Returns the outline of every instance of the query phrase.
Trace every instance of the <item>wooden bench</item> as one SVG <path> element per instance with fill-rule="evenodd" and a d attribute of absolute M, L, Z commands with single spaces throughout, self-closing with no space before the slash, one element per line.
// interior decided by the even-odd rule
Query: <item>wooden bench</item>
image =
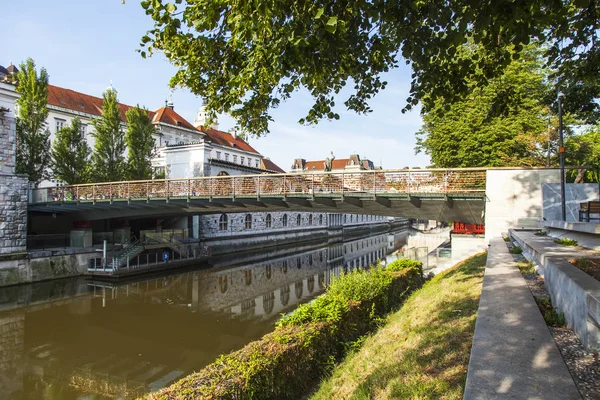
<path fill-rule="evenodd" d="M 600 220 L 600 201 L 589 201 L 587 202 L 580 203 L 579 214 L 579 222 L 590 222 L 590 220 Z M 595 217 L 591 217 L 591 214 L 599 214 Z"/>

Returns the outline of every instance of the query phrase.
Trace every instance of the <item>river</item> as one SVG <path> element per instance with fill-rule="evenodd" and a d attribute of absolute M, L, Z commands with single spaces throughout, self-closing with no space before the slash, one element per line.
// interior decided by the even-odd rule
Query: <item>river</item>
<path fill-rule="evenodd" d="M 334 244 L 310 243 L 249 253 L 239 253 L 208 261 L 212 265 L 187 268 L 125 282 L 112 283 L 88 280 L 84 277 L 52 281 L 0 289 L 0 399 L 129 399 L 160 388 L 214 361 L 218 356 L 235 350 L 271 331 L 280 316 L 321 294 L 331 279 L 345 269 L 363 267 L 385 257 L 388 253 L 406 245 L 407 231 L 344 240 Z"/>

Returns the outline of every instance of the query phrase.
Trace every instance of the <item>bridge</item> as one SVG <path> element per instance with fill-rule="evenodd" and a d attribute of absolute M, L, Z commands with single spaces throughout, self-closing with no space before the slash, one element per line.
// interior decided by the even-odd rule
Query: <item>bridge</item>
<path fill-rule="evenodd" d="M 483 224 L 486 199 L 486 168 L 472 169 L 413 169 L 348 172 L 324 172 L 203 177 L 193 178 L 98 183 L 33 189 L 30 196 L 28 210 L 34 212 L 72 214 L 75 219 L 92 220 L 111 218 L 142 218 L 152 216 L 190 215 L 226 212 L 283 211 L 302 211 L 367 214 Z"/>

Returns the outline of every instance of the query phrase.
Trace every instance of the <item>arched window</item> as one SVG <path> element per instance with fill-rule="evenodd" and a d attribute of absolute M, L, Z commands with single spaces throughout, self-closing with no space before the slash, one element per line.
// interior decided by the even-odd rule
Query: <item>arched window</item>
<path fill-rule="evenodd" d="M 267 280 L 268 279 L 270 279 L 272 275 L 272 269 L 271 265 L 267 265 L 265 268 L 265 272 Z"/>
<path fill-rule="evenodd" d="M 219 289 L 221 293 L 225 293 L 227 290 L 227 285 L 228 281 L 227 276 L 219 276 L 218 281 L 219 285 Z"/>
<path fill-rule="evenodd" d="M 313 223 L 313 216 L 314 215 L 310 214 L 308 220 L 308 224 L 310 227 Z"/>
<path fill-rule="evenodd" d="M 244 271 L 245 279 L 245 283 L 246 285 L 250 285 L 252 282 L 252 270 L 246 270 Z"/>
<path fill-rule="evenodd" d="M 273 310 L 274 306 L 275 294 L 274 292 L 270 292 L 270 293 L 263 295 L 263 307 L 265 314 L 270 314 Z"/>
<path fill-rule="evenodd" d="M 319 225 L 323 225 L 323 216 L 322 213 L 319 217 Z"/>
<path fill-rule="evenodd" d="M 295 290 L 296 298 L 299 299 L 302 297 L 303 291 L 303 281 L 301 281 L 295 283 Z"/>
<path fill-rule="evenodd" d="M 287 227 L 288 223 L 288 218 L 287 214 L 284 214 L 282 218 L 282 225 L 283 227 Z"/>
<path fill-rule="evenodd" d="M 246 214 L 245 219 L 245 229 L 248 230 L 252 229 L 252 215 L 250 214 Z"/>
<path fill-rule="evenodd" d="M 299 213 L 297 216 L 297 226 L 300 226 L 302 221 L 301 215 Z"/>
<path fill-rule="evenodd" d="M 287 273 L 288 269 L 288 265 L 287 260 L 284 260 L 282 264 L 282 271 L 285 275 Z"/>
<path fill-rule="evenodd" d="M 222 214 L 220 217 L 219 222 L 219 231 L 226 231 L 228 228 L 228 218 L 226 214 Z"/>
<path fill-rule="evenodd" d="M 265 222 L 266 228 L 271 228 L 272 224 L 272 219 L 271 214 L 267 214 Z"/>
<path fill-rule="evenodd" d="M 297 263 L 297 268 L 300 269 L 301 267 L 301 260 L 299 256 L 297 259 L 296 265 Z"/>
<path fill-rule="evenodd" d="M 228 172 L 224 171 L 220 171 L 217 175 L 218 176 L 229 176 L 230 174 Z"/>
<path fill-rule="evenodd" d="M 281 303 L 284 307 L 288 305 L 290 294 L 290 287 L 288 286 L 284 286 L 284 287 L 280 289 L 280 299 Z"/>

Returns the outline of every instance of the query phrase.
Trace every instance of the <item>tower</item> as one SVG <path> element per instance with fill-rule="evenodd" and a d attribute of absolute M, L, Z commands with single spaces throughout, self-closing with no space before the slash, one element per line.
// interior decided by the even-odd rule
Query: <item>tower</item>
<path fill-rule="evenodd" d="M 218 122 L 216 121 L 209 125 L 208 124 L 207 99 L 203 98 L 202 106 L 200 107 L 193 124 L 197 129 L 198 127 L 203 126 L 208 127 L 214 129 L 218 129 Z"/>

